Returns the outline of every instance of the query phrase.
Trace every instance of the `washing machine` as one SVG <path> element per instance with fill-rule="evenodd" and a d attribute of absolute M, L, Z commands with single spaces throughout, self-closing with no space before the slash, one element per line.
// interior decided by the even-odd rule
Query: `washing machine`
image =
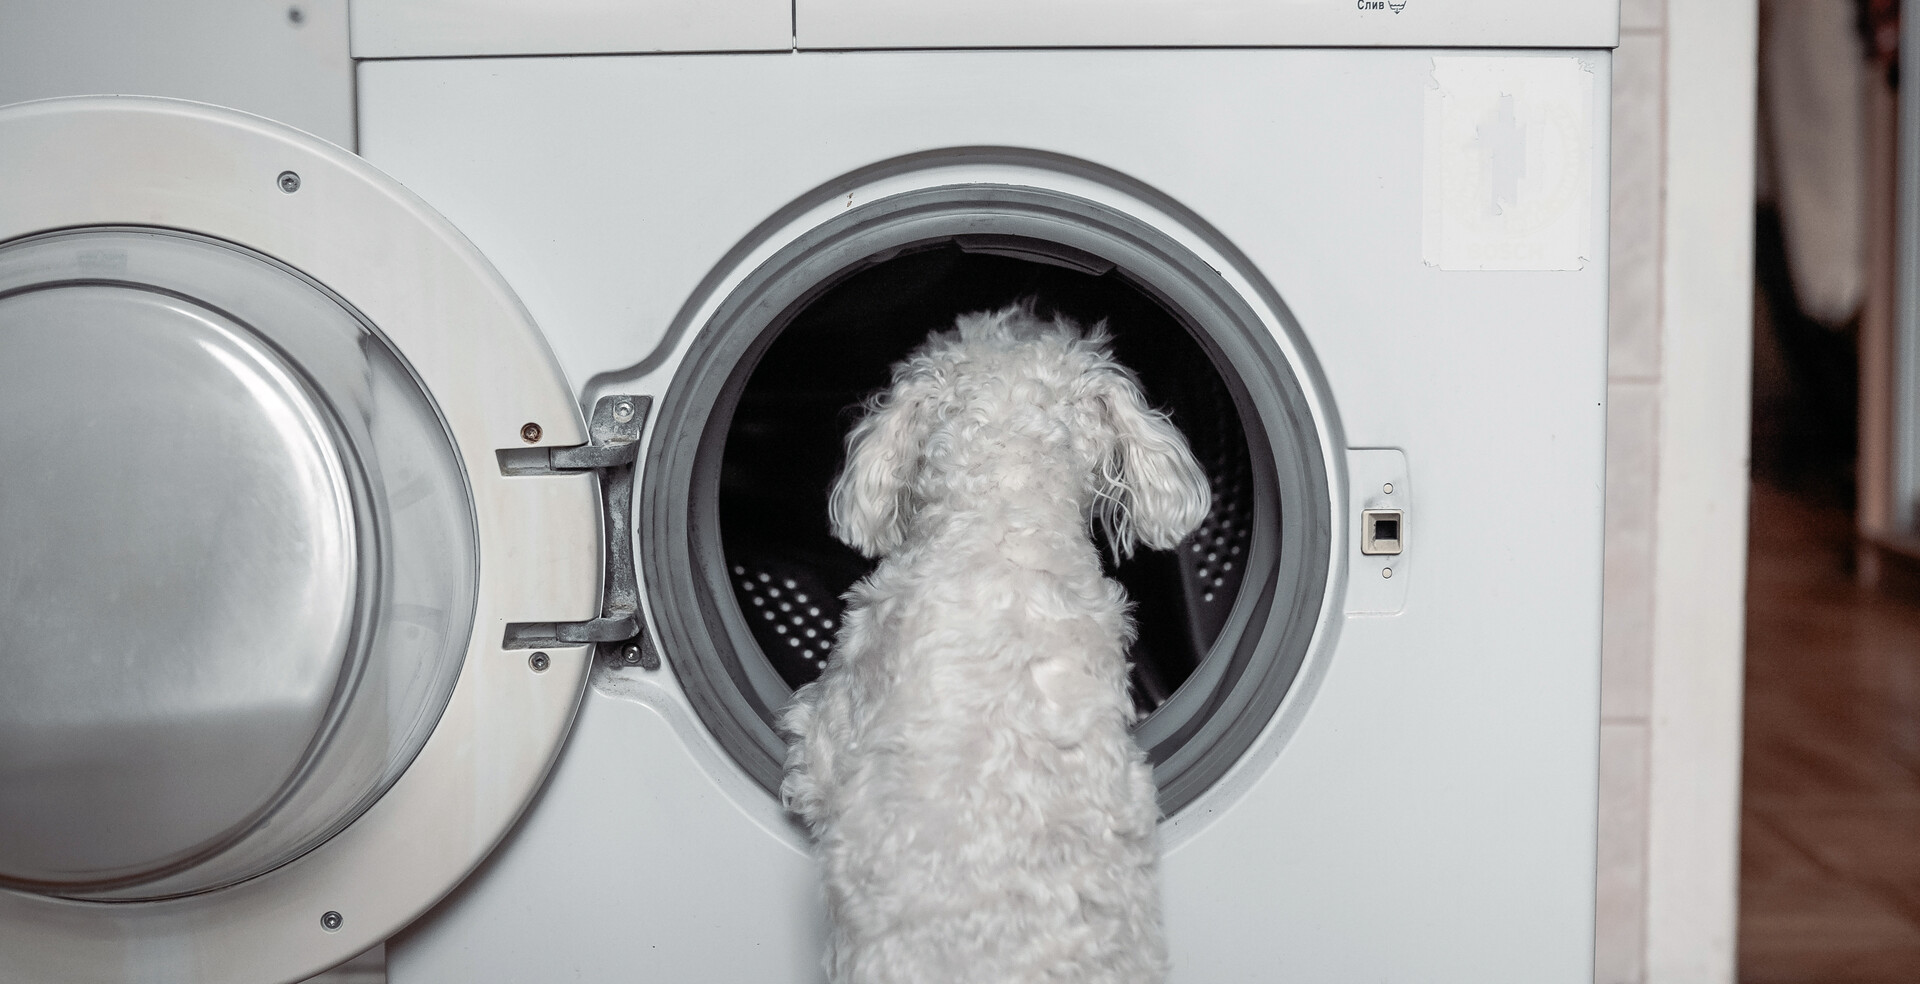
<path fill-rule="evenodd" d="M 1134 602 L 1133 695 L 1161 797 L 1165 912 L 1177 981 L 1565 983 L 1591 979 L 1606 337 L 1609 65 L 1618 25 L 1614 0 L 1297 0 L 1293 3 L 811 0 L 606 7 L 412 0 L 352 7 L 358 155 L 272 121 L 208 105 L 130 95 L 52 99 L 0 112 L 0 981 L 295 982 L 382 945 L 390 982 L 819 981 L 826 927 L 805 834 L 779 806 L 779 708 L 826 664 L 847 588 L 871 568 L 827 533 L 824 500 L 856 408 L 897 359 L 957 314 L 1023 301 L 1110 329 L 1118 356 L 1189 437 L 1214 489 L 1210 517 L 1180 546 L 1112 565 Z"/>

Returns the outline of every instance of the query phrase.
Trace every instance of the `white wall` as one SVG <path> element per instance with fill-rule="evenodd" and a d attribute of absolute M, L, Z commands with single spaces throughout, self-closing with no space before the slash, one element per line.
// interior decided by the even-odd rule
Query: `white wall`
<path fill-rule="evenodd" d="M 1726 984 L 1734 979 L 1750 355 L 1756 6 L 1753 0 L 1625 0 L 1615 66 L 1612 287 L 1606 588 L 1596 984 Z"/>

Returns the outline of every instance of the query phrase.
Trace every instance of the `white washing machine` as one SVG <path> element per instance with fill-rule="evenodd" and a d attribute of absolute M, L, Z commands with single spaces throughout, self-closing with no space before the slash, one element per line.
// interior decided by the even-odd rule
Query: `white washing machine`
<path fill-rule="evenodd" d="M 769 722 L 824 662 L 844 590 L 867 569 L 825 533 L 824 497 L 854 405 L 904 352 L 955 315 L 1020 299 L 1112 327 L 1119 353 L 1192 440 L 1216 488 L 1208 524 L 1180 547 L 1114 569 L 1139 607 L 1134 692 L 1162 796 L 1166 913 L 1177 981 L 1568 982 L 1591 979 L 1605 375 L 1609 54 L 1618 34 L 1614 0 L 1301 0 L 1283 4 L 759 2 L 591 9 L 412 0 L 353 7 L 359 156 L 270 121 L 196 104 L 127 97 L 41 101 L 0 116 L 0 797 L 0 981 L 298 981 L 384 942 L 390 982 L 817 981 L 825 926 L 807 842 L 774 797 L 782 747 Z"/>

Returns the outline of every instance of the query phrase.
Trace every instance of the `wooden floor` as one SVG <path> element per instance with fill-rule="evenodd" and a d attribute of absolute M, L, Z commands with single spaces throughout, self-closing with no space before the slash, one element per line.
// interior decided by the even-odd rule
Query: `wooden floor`
<path fill-rule="evenodd" d="M 1920 981 L 1920 604 L 1856 588 L 1850 570 L 1851 520 L 1847 513 L 1755 485 L 1749 581 L 1739 956 L 1742 984 L 1915 984 Z"/>

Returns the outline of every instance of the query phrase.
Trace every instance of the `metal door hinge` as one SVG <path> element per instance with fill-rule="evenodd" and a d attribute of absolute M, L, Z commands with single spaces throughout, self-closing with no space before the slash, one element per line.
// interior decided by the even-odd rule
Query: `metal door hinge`
<path fill-rule="evenodd" d="M 632 519 L 634 472 L 642 430 L 651 406 L 651 396 L 604 396 L 596 402 L 589 425 L 590 444 L 572 447 L 503 449 L 498 454 L 503 474 L 532 475 L 593 471 L 598 475 L 605 518 L 605 569 L 601 617 L 581 622 L 509 623 L 505 629 L 504 647 L 520 650 L 596 644 L 599 660 L 657 670 L 660 658 L 640 611 L 633 543 Z"/>

